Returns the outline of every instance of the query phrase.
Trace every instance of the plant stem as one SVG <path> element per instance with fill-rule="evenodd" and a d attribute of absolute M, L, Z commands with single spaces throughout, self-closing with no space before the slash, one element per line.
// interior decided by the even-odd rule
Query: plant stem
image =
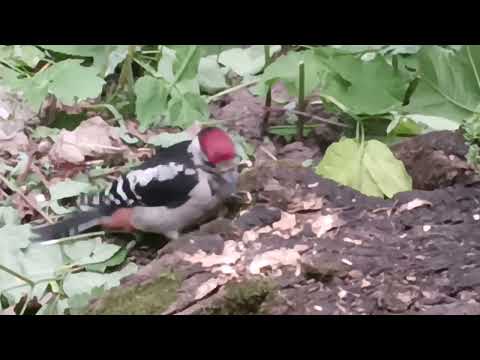
<path fill-rule="evenodd" d="M 190 47 L 189 53 L 188 53 L 186 58 L 182 64 L 179 70 L 176 74 L 174 80 L 170 85 L 167 93 L 169 94 L 172 89 L 182 76 L 191 60 L 197 51 L 198 47 L 196 45 L 191 48 Z"/>
<path fill-rule="evenodd" d="M 340 123 L 333 120 L 324 119 L 324 118 L 311 114 L 307 112 L 297 111 L 299 110 L 279 108 L 270 107 L 270 110 L 276 110 L 280 111 L 289 112 L 298 115 L 302 115 L 306 117 L 306 118 L 310 118 L 322 122 L 329 124 L 334 125 L 345 128 L 350 128 L 350 126 L 346 124 Z"/>
<path fill-rule="evenodd" d="M 248 87 L 257 83 L 261 80 L 257 79 L 256 79 L 249 82 L 244 83 L 231 88 L 227 89 L 212 96 L 207 99 L 207 103 L 209 103 L 223 96 L 239 90 L 243 88 Z"/>
<path fill-rule="evenodd" d="M 305 112 L 306 105 L 305 98 L 305 66 L 302 60 L 299 64 L 299 88 L 298 105 L 297 110 L 300 112 Z M 303 115 L 299 115 L 297 123 L 297 140 L 299 141 L 303 140 L 303 134 L 305 117 Z"/>
<path fill-rule="evenodd" d="M 44 212 L 38 207 L 26 196 L 18 189 L 12 184 L 2 175 L 0 173 L 0 181 L 3 181 L 8 188 L 12 191 L 18 194 L 24 201 L 41 215 L 48 223 L 53 224 L 53 222 L 45 212 Z"/>
<path fill-rule="evenodd" d="M 101 236 L 105 235 L 105 231 L 97 231 L 99 232 L 94 232 L 88 233 L 72 236 L 56 239 L 43 242 L 39 243 L 41 245 L 49 245 L 56 244 L 69 241 L 81 240 L 83 239 L 92 237 L 97 236 Z"/>
<path fill-rule="evenodd" d="M 35 286 L 35 282 L 21 274 L 17 273 L 17 272 L 6 267 L 0 264 L 0 270 L 2 270 L 8 273 L 13 276 L 14 276 L 28 284 L 29 286 L 33 288 Z"/>
<path fill-rule="evenodd" d="M 270 110 L 272 98 L 272 93 L 271 95 L 272 90 L 271 86 L 269 86 L 266 97 L 265 104 L 266 111 L 262 122 L 262 135 L 266 135 L 265 134 L 268 128 L 269 119 L 270 115 Z M 268 45 L 264 45 L 264 51 L 265 63 L 264 70 L 270 63 L 270 46 Z"/>

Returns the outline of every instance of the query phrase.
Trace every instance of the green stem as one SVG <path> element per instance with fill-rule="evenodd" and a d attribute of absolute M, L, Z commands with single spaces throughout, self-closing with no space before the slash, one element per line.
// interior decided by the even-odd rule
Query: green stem
<path fill-rule="evenodd" d="M 480 78 L 478 73 L 474 62 L 471 53 L 470 47 L 468 44 L 466 47 L 467 53 L 469 60 L 470 63 L 473 69 L 475 77 L 477 82 L 477 85 L 480 89 Z"/>
<path fill-rule="evenodd" d="M 0 270 L 2 270 L 10 274 L 11 275 L 16 277 L 21 280 L 25 282 L 31 287 L 33 288 L 35 286 L 35 282 L 21 274 L 17 273 L 17 272 L 6 267 L 0 264 Z"/>
<path fill-rule="evenodd" d="M 225 90 L 214 95 L 208 98 L 207 101 L 209 103 L 223 96 L 249 86 L 256 84 L 260 81 L 259 79 L 255 79 L 255 80 L 250 81 Z"/>
<path fill-rule="evenodd" d="M 51 240 L 39 243 L 39 245 L 44 245 L 46 246 L 65 242 L 69 241 L 73 241 L 80 240 L 93 237 L 106 235 L 104 231 L 97 231 L 99 232 L 94 232 L 77 235 Z"/>
<path fill-rule="evenodd" d="M 198 48 L 198 46 L 194 45 L 196 46 L 191 47 L 188 54 L 186 58 L 182 64 L 179 70 L 176 74 L 174 80 L 170 85 L 168 89 L 168 95 L 173 87 L 183 75 L 186 69 L 196 52 Z"/>
<path fill-rule="evenodd" d="M 298 107 L 298 111 L 305 112 L 306 105 L 305 98 L 305 66 L 302 60 L 299 64 L 299 86 Z M 297 123 L 297 138 L 299 141 L 303 140 L 304 132 L 304 124 L 305 118 L 303 115 L 299 115 Z"/>
<path fill-rule="evenodd" d="M 271 95 L 272 90 L 271 86 L 269 86 L 266 97 L 265 102 L 265 112 L 262 124 L 262 134 L 265 134 L 268 128 L 269 119 L 270 115 L 270 110 L 272 98 L 272 93 Z M 265 60 L 264 71 L 270 64 L 270 46 L 268 45 L 264 45 L 264 54 Z"/>

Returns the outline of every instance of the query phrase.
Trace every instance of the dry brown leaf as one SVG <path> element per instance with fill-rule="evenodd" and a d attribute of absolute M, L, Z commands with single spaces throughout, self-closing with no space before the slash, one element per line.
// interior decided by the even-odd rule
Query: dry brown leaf
<path fill-rule="evenodd" d="M 107 154 L 114 154 L 124 152 L 127 148 L 121 141 L 116 129 L 107 124 L 101 117 L 95 116 L 81 123 L 74 131 L 70 131 L 63 129 L 60 133 L 57 141 L 49 152 L 49 157 L 55 162 L 61 163 L 66 162 L 77 164 L 85 161 L 85 157 L 90 157 L 97 158 Z"/>
<path fill-rule="evenodd" d="M 8 153 L 11 155 L 17 155 L 18 153 L 27 151 L 29 143 L 27 136 L 22 132 L 17 132 L 8 136 L 6 135 L 0 130 L 0 153 Z"/>
<path fill-rule="evenodd" d="M 280 230 L 288 230 L 294 228 L 296 224 L 296 216 L 293 214 L 285 213 L 287 212 L 282 212 L 280 220 L 272 224 L 273 229 Z"/>
<path fill-rule="evenodd" d="M 203 267 L 211 267 L 217 265 L 233 264 L 237 262 L 241 257 L 242 253 L 237 250 L 237 243 L 231 240 L 227 240 L 225 244 L 223 252 L 221 255 L 215 254 L 208 254 L 201 250 L 192 255 L 184 253 L 181 254 L 183 259 L 191 263 L 201 263 Z"/>
<path fill-rule="evenodd" d="M 222 285 L 226 282 L 226 280 L 217 278 L 211 278 L 205 282 L 198 287 L 195 294 L 195 300 L 199 300 L 203 298 Z"/>
<path fill-rule="evenodd" d="M 410 211 L 413 209 L 423 206 L 432 206 L 432 203 L 428 201 L 416 198 L 416 199 L 413 200 L 407 203 L 400 206 L 398 210 L 398 213 L 401 213 L 405 211 Z"/>
<path fill-rule="evenodd" d="M 255 256 L 248 268 L 249 272 L 254 275 L 262 274 L 262 269 L 269 268 L 273 271 L 277 270 L 280 266 L 294 266 L 296 267 L 301 257 L 299 251 L 303 250 L 305 245 L 298 248 L 290 249 L 284 248 L 268 251 L 261 254 Z"/>
<path fill-rule="evenodd" d="M 292 200 L 288 206 L 288 211 L 293 213 L 302 211 L 313 210 L 320 210 L 323 206 L 323 199 L 318 197 L 314 193 L 307 195 L 306 199 L 296 198 L 292 199 Z"/>
<path fill-rule="evenodd" d="M 317 237 L 321 237 L 325 233 L 338 225 L 338 217 L 335 213 L 335 215 L 320 215 L 312 224 L 312 231 L 315 233 Z"/>
<path fill-rule="evenodd" d="M 243 233 L 242 237 L 242 241 L 245 243 L 252 242 L 250 241 L 255 241 L 257 238 L 257 232 L 256 232 L 253 230 L 247 230 Z"/>

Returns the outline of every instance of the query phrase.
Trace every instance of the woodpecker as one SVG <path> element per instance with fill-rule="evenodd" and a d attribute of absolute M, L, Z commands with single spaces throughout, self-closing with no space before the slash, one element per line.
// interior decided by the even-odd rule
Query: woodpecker
<path fill-rule="evenodd" d="M 235 193 L 238 179 L 237 157 L 234 144 L 230 136 L 224 131 L 215 127 L 208 127 L 202 129 L 193 139 L 181 142 L 166 148 L 158 148 L 156 155 L 124 175 L 119 176 L 104 192 L 93 194 L 83 194 L 79 200 L 81 211 L 56 224 L 37 227 L 32 230 L 36 236 L 33 242 L 44 242 L 63 237 L 76 235 L 99 225 L 105 230 L 115 232 L 144 232 L 160 234 L 172 240 L 178 238 L 180 232 L 190 226 L 194 225 L 206 216 L 218 210 L 224 201 Z"/>

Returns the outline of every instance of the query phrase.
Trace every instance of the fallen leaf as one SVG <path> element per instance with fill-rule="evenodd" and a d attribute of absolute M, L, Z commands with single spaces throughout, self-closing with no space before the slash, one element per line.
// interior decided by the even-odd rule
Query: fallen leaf
<path fill-rule="evenodd" d="M 347 237 L 343 239 L 343 241 L 348 243 L 352 243 L 356 245 L 362 245 L 362 240 L 354 240 Z"/>
<path fill-rule="evenodd" d="M 68 162 L 76 164 L 84 162 L 86 157 L 97 158 L 107 154 L 114 154 L 124 152 L 127 148 L 122 143 L 117 130 L 109 125 L 98 115 L 82 122 L 74 131 L 70 131 L 63 129 L 60 133 L 57 141 L 49 152 L 49 156 L 52 161 L 60 163 Z"/>
<path fill-rule="evenodd" d="M 338 225 L 338 216 L 336 215 L 320 215 L 312 224 L 312 231 L 317 235 L 315 236 L 320 237 L 325 233 Z"/>
<path fill-rule="evenodd" d="M 301 257 L 298 251 L 294 249 L 280 248 L 282 249 L 271 250 L 255 256 L 248 268 L 249 272 L 254 275 L 262 274 L 262 269 L 269 268 L 273 271 L 277 269 L 282 266 L 296 266 Z"/>
<path fill-rule="evenodd" d="M 17 132 L 8 136 L 6 136 L 0 129 L 0 153 L 8 153 L 11 155 L 17 155 L 18 153 L 27 151 L 29 143 L 27 136 L 22 132 Z"/>
<path fill-rule="evenodd" d="M 295 198 L 289 203 L 288 207 L 288 211 L 292 213 L 309 210 L 320 210 L 323 206 L 323 199 L 316 196 L 316 195 L 312 193 L 308 194 L 306 199 L 299 198 Z"/>
<path fill-rule="evenodd" d="M 405 211 L 410 211 L 413 209 L 423 206 L 432 206 L 432 203 L 428 201 L 419 199 L 418 198 L 400 206 L 398 210 L 398 213 L 401 213 Z"/>
<path fill-rule="evenodd" d="M 257 233 L 253 230 L 248 230 L 244 232 L 242 236 L 242 241 L 245 243 L 252 242 L 250 241 L 255 241 L 257 238 Z"/>
<path fill-rule="evenodd" d="M 282 230 L 288 230 L 294 228 L 296 224 L 296 217 L 294 214 L 290 214 L 285 212 L 282 212 L 280 220 L 272 224 L 273 229 Z"/>
<path fill-rule="evenodd" d="M 413 300 L 414 296 L 410 291 L 409 291 L 402 293 L 398 293 L 396 297 L 401 301 L 404 303 L 409 303 Z"/>
<path fill-rule="evenodd" d="M 199 300 L 203 298 L 209 294 L 214 290 L 220 286 L 220 282 L 219 279 L 215 278 L 211 278 L 205 282 L 198 287 L 195 294 L 195 300 Z"/>
<path fill-rule="evenodd" d="M 230 240 L 225 242 L 223 253 L 221 255 L 215 254 L 208 254 L 201 250 L 198 251 L 193 255 L 182 253 L 183 259 L 191 263 L 201 263 L 203 267 L 211 267 L 216 265 L 233 264 L 237 262 L 240 258 L 242 254 L 241 252 L 237 251 L 237 242 Z"/>
<path fill-rule="evenodd" d="M 366 288 L 370 286 L 371 284 L 370 282 L 364 279 L 362 279 L 361 286 L 361 288 Z"/>

